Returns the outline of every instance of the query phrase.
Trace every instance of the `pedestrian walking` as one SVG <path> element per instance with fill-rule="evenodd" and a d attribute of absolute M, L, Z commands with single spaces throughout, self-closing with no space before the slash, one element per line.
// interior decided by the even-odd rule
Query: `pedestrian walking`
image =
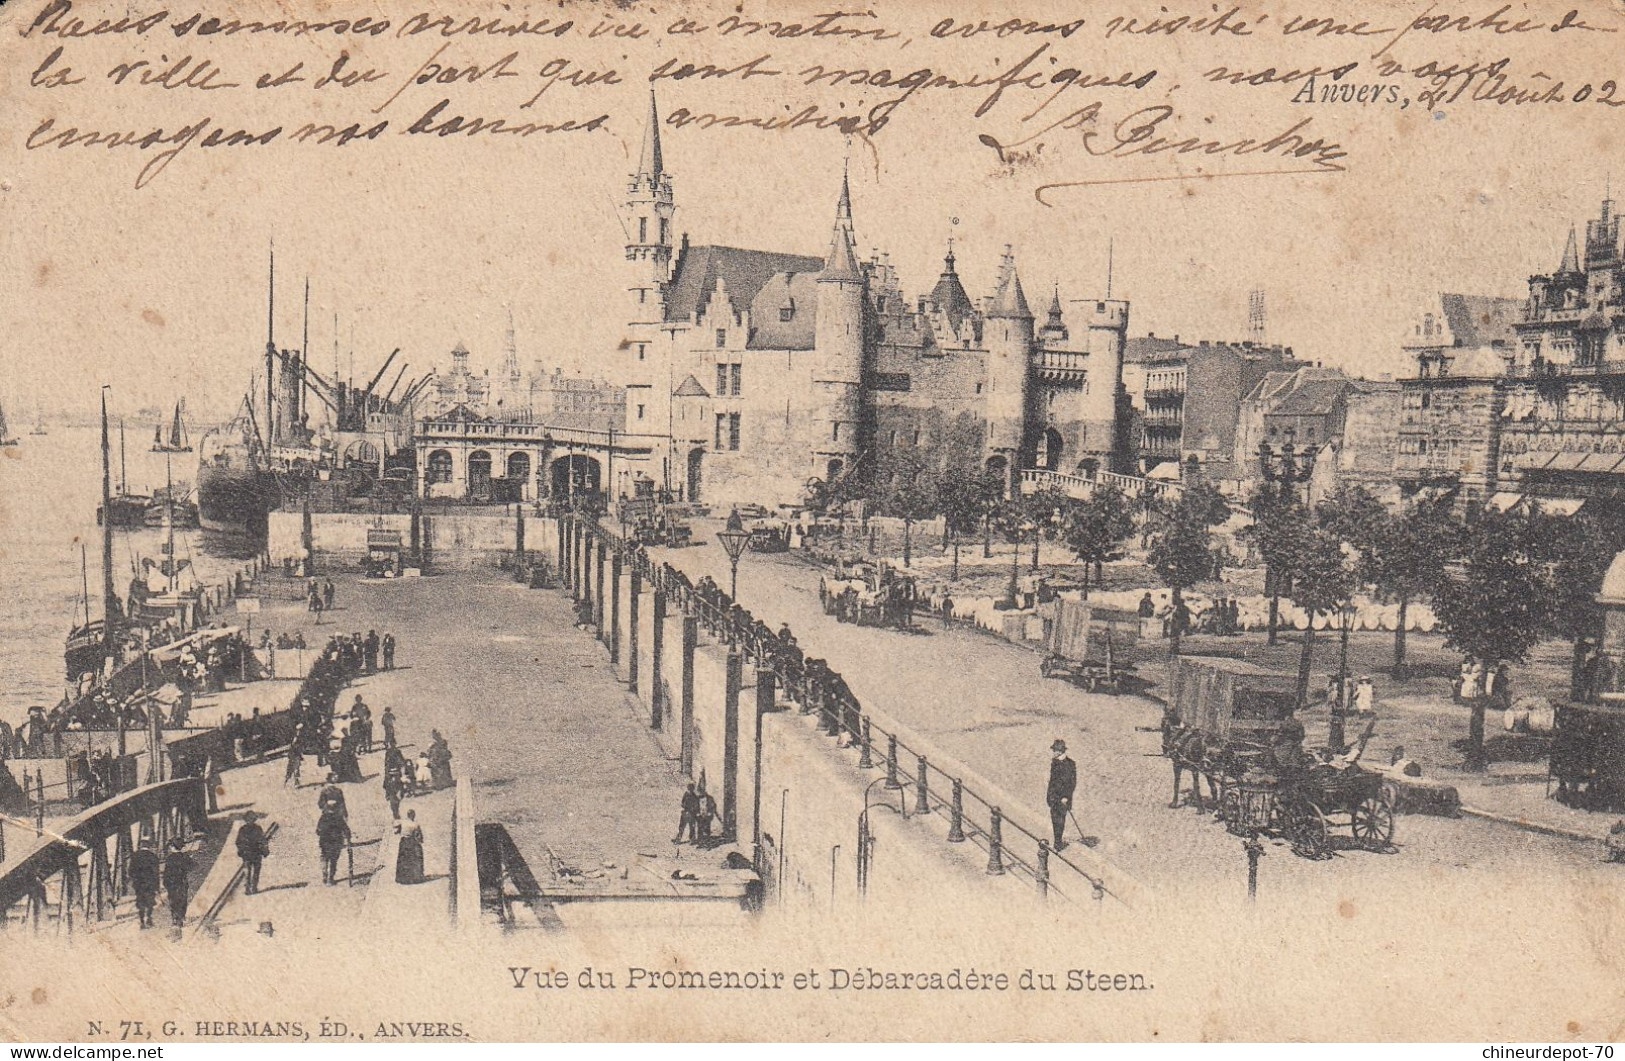
<path fill-rule="evenodd" d="M 398 821 L 400 817 L 400 804 L 407 790 L 407 763 L 403 753 L 395 746 L 386 747 L 383 774 L 383 787 L 386 800 L 390 807 L 393 819 Z"/>
<path fill-rule="evenodd" d="M 679 827 L 672 843 L 694 842 L 698 835 L 698 823 L 701 807 L 701 800 L 694 783 L 689 782 L 681 799 Z"/>
<path fill-rule="evenodd" d="M 334 584 L 331 579 L 327 579 L 323 588 L 323 600 L 325 609 L 330 611 L 334 608 L 336 592 Z"/>
<path fill-rule="evenodd" d="M 408 810 L 406 821 L 397 826 L 400 836 L 397 853 L 396 880 L 397 884 L 410 885 L 422 883 L 425 878 L 424 865 L 424 838 L 422 829 L 416 819 L 415 810 Z"/>
<path fill-rule="evenodd" d="M 302 744 L 306 738 L 302 723 L 288 749 L 284 781 L 285 787 L 290 784 L 296 789 L 300 787 L 303 758 Z"/>
<path fill-rule="evenodd" d="M 1072 809 L 1077 777 L 1075 762 L 1067 756 L 1067 746 L 1064 740 L 1056 739 L 1052 744 L 1052 757 L 1046 799 L 1050 811 L 1055 851 L 1065 850 L 1065 828 L 1067 818 Z"/>
<path fill-rule="evenodd" d="M 392 633 L 387 633 L 382 637 L 381 646 L 383 669 L 392 670 L 395 664 L 396 641 Z"/>
<path fill-rule="evenodd" d="M 316 828 L 319 850 L 322 862 L 323 883 L 329 885 L 336 884 L 338 859 L 351 839 L 350 828 L 344 815 L 336 810 L 327 810 L 321 815 Z"/>
<path fill-rule="evenodd" d="M 454 781 L 451 769 L 452 754 L 446 741 L 438 730 L 431 730 L 431 744 L 427 752 L 431 788 L 438 791 L 452 786 Z"/>
<path fill-rule="evenodd" d="M 193 867 L 193 859 L 185 850 L 181 840 L 177 838 L 170 841 L 170 849 L 163 866 L 163 884 L 168 898 L 173 926 L 178 929 L 184 926 L 191 895 L 190 878 Z"/>
<path fill-rule="evenodd" d="M 396 720 L 391 707 L 386 706 L 381 717 L 381 723 L 386 750 L 397 747 L 395 727 Z"/>
<path fill-rule="evenodd" d="M 952 623 L 954 612 L 954 603 L 952 597 L 945 594 L 940 601 L 939 608 L 942 627 L 946 629 L 950 627 Z"/>
<path fill-rule="evenodd" d="M 161 882 L 161 861 L 152 839 L 143 839 L 131 858 L 129 867 L 130 881 L 134 894 L 139 926 L 144 929 L 154 927 L 154 913 Z"/>
<path fill-rule="evenodd" d="M 380 644 L 380 640 L 375 630 L 369 630 L 363 644 L 365 673 L 373 674 L 377 672 Z"/>
<path fill-rule="evenodd" d="M 243 823 L 238 829 L 235 844 L 244 872 L 245 894 L 252 895 L 258 891 L 263 860 L 269 852 L 269 842 L 265 829 L 258 824 L 259 814 L 251 810 L 245 814 Z"/>
<path fill-rule="evenodd" d="M 698 793 L 700 800 L 700 807 L 698 817 L 698 843 L 708 843 L 712 838 L 712 830 L 713 824 L 718 816 L 718 808 L 714 798 L 702 789 Z"/>

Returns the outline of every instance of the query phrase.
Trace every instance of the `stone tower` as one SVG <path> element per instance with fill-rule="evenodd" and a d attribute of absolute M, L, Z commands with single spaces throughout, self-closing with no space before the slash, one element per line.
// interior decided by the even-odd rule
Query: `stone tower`
<path fill-rule="evenodd" d="M 1118 434 L 1122 387 L 1122 365 L 1129 319 L 1129 302 L 1121 300 L 1104 299 L 1084 303 L 1087 313 L 1088 368 L 1085 389 L 1080 405 L 1079 457 L 1095 459 L 1103 470 L 1120 470 L 1118 457 L 1122 450 Z"/>
<path fill-rule="evenodd" d="M 853 251 L 850 198 L 844 177 L 829 253 L 823 271 L 819 274 L 815 329 L 816 356 L 813 369 L 812 422 L 813 476 L 831 482 L 851 468 L 861 451 L 862 407 L 862 382 L 865 340 L 865 278 Z"/>
<path fill-rule="evenodd" d="M 655 97 L 651 89 L 647 122 L 637 173 L 631 175 L 625 205 L 625 221 L 627 228 L 626 260 L 629 264 L 628 283 L 632 305 L 631 320 L 635 322 L 659 322 L 663 316 L 663 287 L 670 279 L 672 268 L 672 242 L 671 223 L 675 208 L 671 178 L 664 170 Z"/>
<path fill-rule="evenodd" d="M 1031 357 L 1034 346 L 1034 318 L 1027 302 L 1012 256 L 1007 253 L 1000 272 L 1003 279 L 986 317 L 984 340 L 987 352 L 985 406 L 987 425 L 986 450 L 990 468 L 1002 474 L 1008 491 L 1013 493 L 1018 485 L 1023 455 L 1028 452 L 1027 430 Z"/>

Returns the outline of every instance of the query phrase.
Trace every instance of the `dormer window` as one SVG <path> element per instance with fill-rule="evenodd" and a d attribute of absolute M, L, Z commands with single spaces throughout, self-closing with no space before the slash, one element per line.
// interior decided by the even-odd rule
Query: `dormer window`
<path fill-rule="evenodd" d="M 795 309 L 793 301 L 789 304 L 782 307 L 779 312 L 779 318 L 781 322 L 789 322 L 793 320 L 795 313 Z"/>

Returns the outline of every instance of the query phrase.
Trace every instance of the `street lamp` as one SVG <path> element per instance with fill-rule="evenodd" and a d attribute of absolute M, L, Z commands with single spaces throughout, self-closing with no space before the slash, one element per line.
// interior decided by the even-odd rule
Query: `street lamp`
<path fill-rule="evenodd" d="M 737 572 L 739 561 L 748 543 L 750 535 L 744 528 L 741 518 L 736 507 L 729 516 L 724 529 L 716 535 L 730 559 L 730 599 L 737 599 Z"/>
<path fill-rule="evenodd" d="M 1270 443 L 1266 440 L 1259 443 L 1259 460 L 1261 472 L 1265 482 L 1274 486 L 1279 497 L 1284 500 L 1296 500 L 1296 485 L 1308 483 L 1313 473 L 1314 453 L 1310 450 L 1305 450 L 1300 461 L 1295 446 L 1292 442 L 1286 442 L 1278 453 L 1271 448 Z"/>

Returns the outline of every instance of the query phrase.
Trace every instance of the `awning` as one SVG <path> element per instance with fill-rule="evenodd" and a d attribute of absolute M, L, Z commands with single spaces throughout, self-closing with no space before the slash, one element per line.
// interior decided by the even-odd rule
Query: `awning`
<path fill-rule="evenodd" d="M 1550 452 L 1542 451 L 1536 451 L 1519 454 L 1510 461 L 1512 468 L 1520 470 L 1533 470 L 1543 468 L 1550 463 L 1555 454 Z"/>
<path fill-rule="evenodd" d="M 1574 452 L 1561 452 L 1555 454 L 1551 462 L 1545 466 L 1543 470 L 1552 472 L 1577 470 L 1589 454 L 1585 454 Z"/>
<path fill-rule="evenodd" d="M 1585 473 L 1605 474 L 1613 472 L 1616 468 L 1625 458 L 1618 454 L 1591 453 L 1586 455 L 1580 464 L 1575 470 Z"/>
<path fill-rule="evenodd" d="M 1533 504 L 1542 514 L 1550 516 L 1571 516 L 1578 512 L 1585 503 L 1585 499 L 1563 498 L 1539 498 L 1533 500 Z"/>
<path fill-rule="evenodd" d="M 1165 461 L 1155 466 L 1148 474 L 1148 478 L 1161 481 L 1179 481 L 1181 477 L 1180 463 L 1176 461 Z"/>
<path fill-rule="evenodd" d="M 1518 504 L 1523 498 L 1522 494 L 1514 492 L 1496 492 L 1486 503 L 1486 507 L 1491 510 L 1502 513 L 1506 512 Z"/>

